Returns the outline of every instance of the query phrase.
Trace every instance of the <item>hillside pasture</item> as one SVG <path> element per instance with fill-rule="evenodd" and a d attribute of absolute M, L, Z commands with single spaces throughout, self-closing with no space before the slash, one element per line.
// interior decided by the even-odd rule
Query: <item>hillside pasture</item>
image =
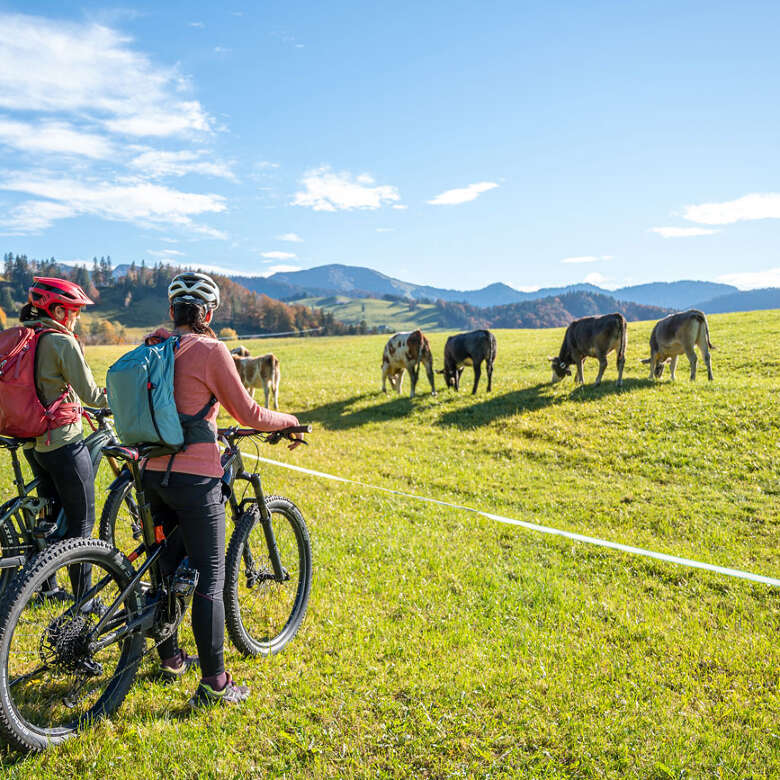
<path fill-rule="evenodd" d="M 153 682 L 154 660 L 149 656 L 119 714 L 44 756 L 23 758 L 0 751 L 7 777 L 312 777 L 767 778 L 780 776 L 780 593 L 778 589 L 538 534 L 468 513 L 262 464 L 266 492 L 286 494 L 300 505 L 313 537 L 315 572 L 309 613 L 299 634 L 285 652 L 268 660 L 245 660 L 227 644 L 227 666 L 254 694 L 243 708 L 189 714 L 185 707 L 196 677 L 170 687 Z M 649 322 L 631 323 L 623 389 L 615 388 L 614 353 L 601 386 L 574 388 L 571 378 L 552 387 L 547 356 L 557 353 L 564 330 L 496 331 L 498 346 L 493 393 L 456 394 L 440 385 L 434 397 L 423 383 L 417 398 L 380 393 L 383 336 L 249 341 L 253 354 L 273 351 L 281 360 L 280 406 L 315 426 L 307 449 L 263 448 L 263 456 L 377 485 L 646 548 L 780 578 L 780 481 L 778 477 L 780 385 L 780 311 L 710 317 L 715 382 L 688 382 L 684 357 L 675 383 L 647 379 Z M 89 347 L 88 357 L 99 378 L 123 348 Z M 435 367 L 440 368 L 447 333 L 432 333 Z M 10 497 L 11 477 L 4 462 L 3 499 Z M 586 361 L 585 380 L 592 383 L 598 365 Z M 190 627 L 181 631 L 185 648 L 194 650 Z"/>

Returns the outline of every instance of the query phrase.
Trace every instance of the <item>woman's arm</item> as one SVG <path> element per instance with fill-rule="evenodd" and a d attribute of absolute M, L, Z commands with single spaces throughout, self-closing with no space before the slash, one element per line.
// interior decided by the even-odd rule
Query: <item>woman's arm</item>
<path fill-rule="evenodd" d="M 101 408 L 108 406 L 107 398 L 104 391 L 96 385 L 91 371 L 76 341 L 67 336 L 59 351 L 60 365 L 60 370 L 64 379 L 73 389 L 82 402 L 89 406 Z"/>
<path fill-rule="evenodd" d="M 241 383 L 234 361 L 225 345 L 220 341 L 211 353 L 206 370 L 205 383 L 228 413 L 242 425 L 265 431 L 273 431 L 300 424 L 294 415 L 276 412 L 266 409 L 253 400 Z"/>

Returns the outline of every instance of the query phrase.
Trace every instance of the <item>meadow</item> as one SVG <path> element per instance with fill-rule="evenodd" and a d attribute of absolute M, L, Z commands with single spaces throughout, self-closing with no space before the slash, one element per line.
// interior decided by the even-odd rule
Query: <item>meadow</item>
<path fill-rule="evenodd" d="M 780 590 L 539 534 L 460 511 L 262 465 L 265 490 L 293 498 L 307 519 L 314 549 L 314 579 L 308 616 L 297 638 L 276 658 L 247 661 L 227 645 L 227 668 L 253 689 L 244 707 L 191 713 L 185 707 L 197 678 L 166 687 L 151 680 L 155 660 L 148 656 L 126 701 L 115 717 L 43 756 L 21 757 L 0 747 L 0 765 L 6 778 L 204 777 L 769 778 L 780 776 Z M 715 381 L 689 383 L 687 361 L 681 358 L 676 381 L 650 382 L 642 364 L 652 323 L 630 323 L 624 388 L 615 388 L 614 355 L 601 386 L 575 389 L 571 379 L 551 386 L 547 355 L 557 354 L 563 330 L 496 331 L 498 350 L 493 393 L 456 394 L 439 383 L 434 397 L 422 375 L 416 397 L 382 395 L 380 364 L 385 336 L 267 340 L 248 344 L 253 352 L 273 351 L 281 360 L 280 406 L 315 426 L 307 449 L 264 448 L 266 457 L 390 488 L 677 555 L 780 578 L 780 348 L 780 311 L 712 316 L 710 320 Z M 123 347 L 89 347 L 87 356 L 99 380 Z M 437 368 L 447 333 L 432 333 Z M 3 501 L 11 494 L 10 475 L 3 463 Z M 595 378 L 596 361 L 586 362 L 586 382 Z M 185 648 L 194 649 L 190 628 L 183 629 Z M 109 479 L 101 473 L 100 504 Z M 463 387 L 471 387 L 471 369 L 465 369 Z"/>

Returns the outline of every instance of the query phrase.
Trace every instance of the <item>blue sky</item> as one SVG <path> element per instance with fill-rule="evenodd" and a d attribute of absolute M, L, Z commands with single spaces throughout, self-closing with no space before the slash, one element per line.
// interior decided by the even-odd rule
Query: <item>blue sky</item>
<path fill-rule="evenodd" d="M 112 9 L 103 3 L 0 2 L 0 243 L 5 250 L 72 261 L 110 254 L 115 263 L 163 260 L 257 274 L 336 262 L 370 267 L 409 281 L 469 289 L 500 280 L 521 289 L 587 280 L 605 286 L 687 278 L 729 281 L 743 287 L 780 286 L 779 71 L 776 37 L 780 8 L 776 3 L 608 2 L 333 2 L 137 3 Z"/>

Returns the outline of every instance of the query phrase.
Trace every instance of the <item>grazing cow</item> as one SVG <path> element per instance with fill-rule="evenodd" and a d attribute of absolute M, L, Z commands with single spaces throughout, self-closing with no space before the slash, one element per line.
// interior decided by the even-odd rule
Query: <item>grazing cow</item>
<path fill-rule="evenodd" d="M 575 383 L 584 384 L 583 364 L 586 357 L 596 357 L 599 361 L 599 371 L 594 385 L 599 385 L 607 365 L 607 355 L 613 350 L 617 351 L 618 386 L 622 386 L 622 379 L 627 341 L 627 327 L 625 318 L 619 312 L 601 316 L 590 316 L 573 321 L 568 327 L 565 333 L 559 356 L 549 358 L 552 366 L 552 383 L 559 382 L 564 376 L 571 375 L 570 365 L 576 364 L 577 372 Z"/>
<path fill-rule="evenodd" d="M 240 357 L 249 357 L 251 353 L 245 346 L 239 345 L 231 350 L 231 354 L 236 355 Z"/>
<path fill-rule="evenodd" d="M 410 398 L 414 397 L 421 362 L 425 367 L 426 373 L 431 386 L 432 395 L 436 395 L 434 383 L 433 358 L 429 343 L 420 329 L 410 332 L 395 333 L 385 345 L 382 362 L 382 391 L 386 393 L 386 381 L 389 377 L 391 385 L 399 394 L 405 369 L 409 372 L 411 384 L 411 391 Z"/>
<path fill-rule="evenodd" d="M 271 353 L 257 357 L 241 357 L 234 354 L 233 358 L 241 381 L 254 399 L 254 388 L 262 387 L 265 398 L 265 407 L 269 408 L 269 395 L 273 392 L 274 408 L 278 410 L 278 392 L 280 380 L 280 367 L 278 359 Z"/>
<path fill-rule="evenodd" d="M 713 380 L 710 351 L 715 348 L 710 341 L 707 321 L 703 312 L 694 309 L 673 314 L 658 321 L 654 327 L 650 339 L 651 356 L 641 362 L 650 364 L 651 378 L 661 378 L 665 363 L 669 361 L 671 380 L 675 379 L 676 366 L 679 355 L 686 353 L 690 364 L 690 380 L 694 381 L 696 376 L 697 358 L 694 348 L 697 344 L 706 364 L 709 380 Z"/>
<path fill-rule="evenodd" d="M 465 365 L 473 365 L 474 375 L 474 382 L 472 394 L 476 393 L 481 373 L 481 362 L 485 362 L 487 374 L 487 391 L 491 392 L 493 367 L 497 349 L 495 336 L 489 330 L 477 330 L 471 332 L 459 334 L 449 337 L 445 345 L 444 354 L 444 369 L 439 372 L 443 374 L 447 386 L 459 391 L 459 382 Z"/>

